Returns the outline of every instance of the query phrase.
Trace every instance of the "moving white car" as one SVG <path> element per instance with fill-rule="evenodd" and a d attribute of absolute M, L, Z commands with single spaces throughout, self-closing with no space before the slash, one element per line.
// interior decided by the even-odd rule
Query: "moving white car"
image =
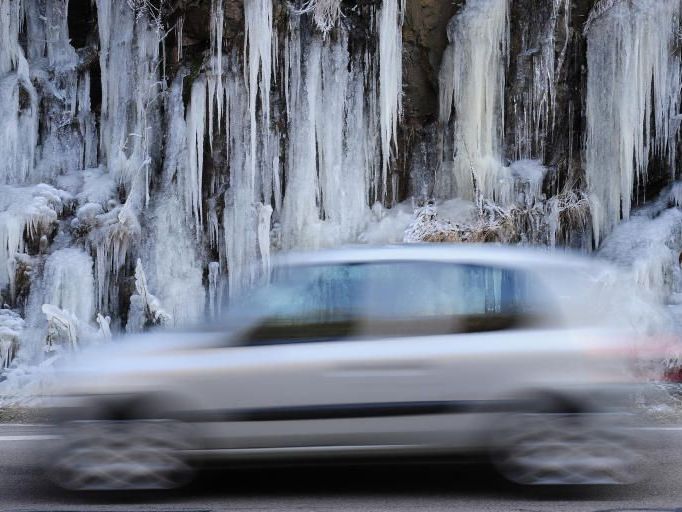
<path fill-rule="evenodd" d="M 392 458 L 485 454 L 507 478 L 522 484 L 604 484 L 633 482 L 641 476 L 641 453 L 628 400 L 636 384 L 629 371 L 632 331 L 625 326 L 619 293 L 604 284 L 604 275 L 612 270 L 590 260 L 553 253 L 474 245 L 414 245 L 379 248 L 357 248 L 286 256 L 274 266 L 268 283 L 233 301 L 219 321 L 190 332 L 149 332 L 85 352 L 63 369 L 49 407 L 56 413 L 58 439 L 51 448 L 48 473 L 61 485 L 70 489 L 171 488 L 185 483 L 200 464 L 215 461 L 230 464 Z"/>

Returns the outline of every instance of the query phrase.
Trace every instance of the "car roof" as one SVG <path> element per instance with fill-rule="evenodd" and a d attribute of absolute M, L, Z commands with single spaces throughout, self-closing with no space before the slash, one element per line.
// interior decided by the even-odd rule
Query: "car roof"
<path fill-rule="evenodd" d="M 579 269 L 609 268 L 605 263 L 566 251 L 554 249 L 538 249 L 488 244 L 422 243 L 424 244 L 401 244 L 386 246 L 355 246 L 307 252 L 293 252 L 280 255 L 273 259 L 274 265 L 311 265 L 409 260 L 414 261 L 453 262 L 463 263 L 496 265 L 508 267 L 535 269 L 540 266 L 546 269 L 567 267 Z"/>

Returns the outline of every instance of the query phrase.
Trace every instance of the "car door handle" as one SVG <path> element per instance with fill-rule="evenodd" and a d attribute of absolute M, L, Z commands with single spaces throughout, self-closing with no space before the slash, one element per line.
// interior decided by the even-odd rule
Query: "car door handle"
<path fill-rule="evenodd" d="M 379 362 L 375 363 L 351 363 L 339 365 L 331 369 L 330 374 L 334 376 L 343 377 L 376 376 L 398 375 L 403 376 L 418 375 L 422 375 L 432 370 L 433 366 L 427 363 L 411 362 L 388 362 L 382 363 Z"/>

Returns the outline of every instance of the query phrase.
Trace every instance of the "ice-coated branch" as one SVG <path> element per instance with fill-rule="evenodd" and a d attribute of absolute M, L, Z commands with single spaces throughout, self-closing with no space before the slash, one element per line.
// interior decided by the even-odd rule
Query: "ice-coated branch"
<path fill-rule="evenodd" d="M 146 276 L 140 259 L 138 258 L 135 271 L 135 283 L 136 293 L 131 296 L 131 302 L 129 315 L 129 319 L 126 329 L 130 332 L 137 332 L 151 327 L 169 325 L 172 320 L 171 316 L 163 310 L 157 297 L 149 292 Z"/>
<path fill-rule="evenodd" d="M 300 8 L 295 10 L 296 14 L 312 13 L 313 20 L 318 29 L 325 35 L 334 27 L 339 19 L 342 15 L 341 10 L 341 0 L 307 0 Z"/>
<path fill-rule="evenodd" d="M 46 340 L 48 351 L 52 351 L 57 347 L 65 344 L 70 348 L 74 349 L 78 348 L 79 342 L 79 329 L 80 327 L 78 319 L 68 311 L 61 309 L 56 306 L 49 304 L 43 304 L 42 311 L 47 317 L 48 324 Z"/>

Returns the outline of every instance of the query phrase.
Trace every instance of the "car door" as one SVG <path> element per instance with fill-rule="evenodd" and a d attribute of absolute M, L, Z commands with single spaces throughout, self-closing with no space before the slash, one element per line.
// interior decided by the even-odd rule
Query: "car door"
<path fill-rule="evenodd" d="M 453 443 L 453 433 L 466 427 L 471 405 L 493 398 L 481 383 L 482 377 L 489 378 L 500 364 L 493 351 L 501 349 L 515 319 L 501 314 L 504 300 L 511 301 L 508 277 L 482 267 L 441 263 L 390 261 L 301 267 L 282 285 L 269 286 L 248 308 L 262 309 L 248 328 L 242 330 L 236 346 L 214 348 L 204 360 L 204 369 L 190 386 L 201 389 L 196 407 L 211 444 L 242 449 L 329 447 L 364 450 L 390 448 L 415 448 Z"/>

